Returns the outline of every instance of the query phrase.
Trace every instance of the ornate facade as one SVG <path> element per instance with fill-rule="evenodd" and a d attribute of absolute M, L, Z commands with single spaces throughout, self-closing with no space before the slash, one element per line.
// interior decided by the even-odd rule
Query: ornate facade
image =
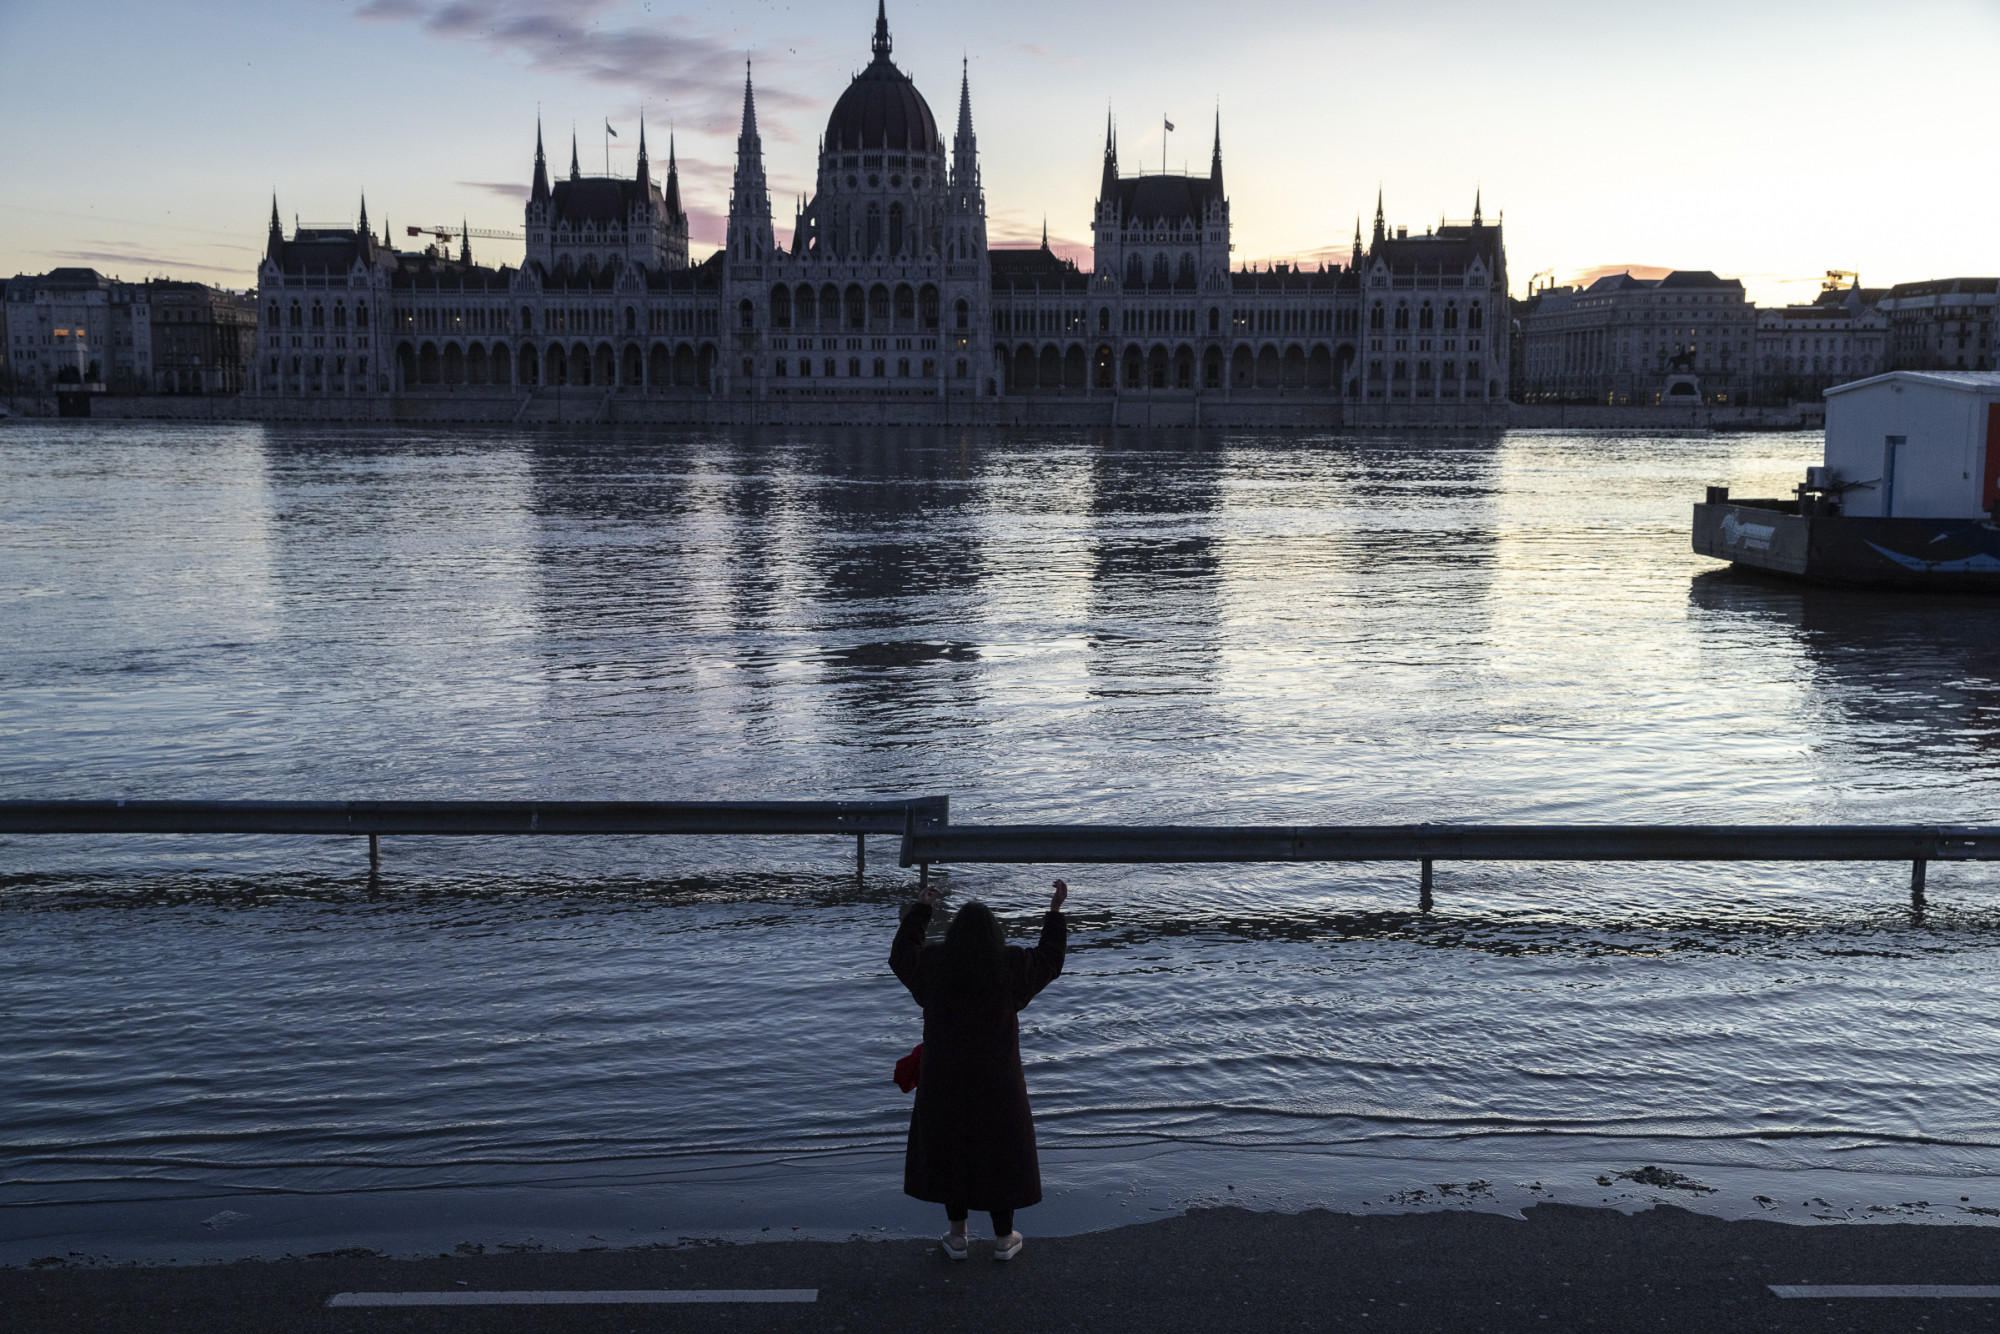
<path fill-rule="evenodd" d="M 813 195 L 796 200 L 790 241 L 778 243 L 748 70 L 723 249 L 692 264 L 672 145 L 664 184 L 651 178 L 642 126 L 636 178 L 583 177 L 573 152 L 568 178 L 551 183 L 538 130 L 521 265 L 476 265 L 467 243 L 399 254 L 360 224 L 282 233 L 275 208 L 260 280 L 260 328 L 252 392 L 273 398 L 394 400 L 509 399 L 531 420 L 541 396 L 570 389 L 570 405 L 600 399 L 602 417 L 734 419 L 1007 420 L 1028 408 L 1081 420 L 1133 421 L 1118 405 L 1144 399 L 1147 420 L 1224 421 L 1230 409 L 1270 405 L 1334 422 L 1348 405 L 1396 408 L 1499 404 L 1507 396 L 1505 351 L 1487 348 L 1489 326 L 1504 336 L 1506 278 L 1501 229 L 1482 220 L 1390 234 L 1379 201 L 1373 239 L 1364 247 L 1358 223 L 1348 263 L 1233 268 L 1219 115 L 1208 174 L 1120 174 L 1115 129 L 1108 125 L 1088 273 L 1048 248 L 990 249 L 968 74 L 962 72 L 954 136 L 947 145 L 921 92 L 895 64 L 886 13 L 879 0 L 870 60 L 834 105 L 820 143 Z"/>

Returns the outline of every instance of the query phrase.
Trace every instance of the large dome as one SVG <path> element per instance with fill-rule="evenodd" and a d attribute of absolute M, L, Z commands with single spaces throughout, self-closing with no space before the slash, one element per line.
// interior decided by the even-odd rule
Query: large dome
<path fill-rule="evenodd" d="M 857 76 L 836 103 L 828 122 L 825 147 L 828 152 L 883 150 L 943 154 L 943 145 L 930 108 L 913 83 L 890 60 L 890 43 L 885 17 L 878 10 L 873 62 Z"/>

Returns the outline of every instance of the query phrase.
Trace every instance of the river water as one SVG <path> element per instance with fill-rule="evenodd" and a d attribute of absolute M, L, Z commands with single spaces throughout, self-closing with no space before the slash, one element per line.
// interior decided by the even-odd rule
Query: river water
<path fill-rule="evenodd" d="M 499 432 L 42 423 L 0 429 L 0 798 L 795 798 L 948 792 L 954 821 L 1335 822 L 1990 821 L 2000 737 L 2000 624 L 1985 602 L 1794 589 L 1725 573 L 1687 549 L 1688 505 L 1709 482 L 1778 495 L 1820 451 L 1817 435 L 785 432 Z M 191 1258 L 369 1246 L 400 1253 L 473 1245 L 601 1245 L 695 1237 L 925 1233 L 935 1211 L 899 1196 L 904 1097 L 888 1080 L 920 1017 L 885 969 L 888 941 L 913 881 L 881 838 L 859 882 L 849 840 L 386 840 L 378 890 L 355 839 L 15 838 L 0 845 L 0 1262 L 46 1255 Z M 1928 918 L 1910 920 L 1906 866 L 1439 866 L 1435 912 L 1419 916 L 1413 866 L 949 869 L 950 893 L 987 898 L 1025 940 L 1053 873 L 1073 884 L 1071 966 L 1022 1018 L 1049 1198 L 1022 1226 L 1048 1234 L 1223 1200 L 1280 1208 L 1517 1207 L 1540 1198 L 1806 1219 L 1995 1217 L 2000 1149 L 2000 877 L 1976 865 L 1932 865 Z"/>

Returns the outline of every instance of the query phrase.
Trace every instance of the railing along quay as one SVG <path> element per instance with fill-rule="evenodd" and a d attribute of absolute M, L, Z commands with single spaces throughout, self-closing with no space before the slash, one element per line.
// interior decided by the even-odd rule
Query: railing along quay
<path fill-rule="evenodd" d="M 0 802 L 0 834 L 108 834 L 131 833 L 304 835 L 367 835 L 371 874 L 379 870 L 381 836 L 854 835 L 857 873 L 865 869 L 865 839 L 868 833 L 906 835 L 949 822 L 948 796 L 872 800 L 705 802 L 588 801 L 8 801 Z"/>
<path fill-rule="evenodd" d="M 2000 860 L 2000 826 L 1445 826 L 1206 826 L 940 825 L 906 832 L 899 861 L 926 874 L 930 863 L 1166 864 L 1400 861 L 1420 863 L 1420 909 L 1432 909 L 1434 861 L 1908 861 L 1912 868 L 1912 909 L 1923 911 L 1927 862 Z"/>
<path fill-rule="evenodd" d="M 1912 908 L 1922 912 L 1929 861 L 2000 861 L 2000 826 L 1595 825 L 1469 826 L 1463 825 L 1325 826 L 951 825 L 947 796 L 841 801 L 661 802 L 578 801 L 0 801 L 0 835 L 181 834 L 366 835 L 371 875 L 378 872 L 382 836 L 716 836 L 853 835 L 857 874 L 865 870 L 866 835 L 900 835 L 900 865 L 917 867 L 924 882 L 933 863 L 1039 864 L 1184 864 L 1399 861 L 1420 864 L 1419 908 L 1431 910 L 1435 861 L 1880 861 L 1910 863 Z"/>

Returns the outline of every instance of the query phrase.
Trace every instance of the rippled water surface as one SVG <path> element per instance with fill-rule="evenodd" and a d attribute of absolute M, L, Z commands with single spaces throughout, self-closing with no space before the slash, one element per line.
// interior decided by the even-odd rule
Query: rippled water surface
<path fill-rule="evenodd" d="M 766 798 L 948 792 L 955 821 L 1990 822 L 2000 730 L 2000 620 L 1989 602 L 1803 590 L 1733 577 L 1687 550 L 1688 505 L 1708 482 L 1777 495 L 1819 451 L 1818 437 L 1519 432 L 1480 437 L 1026 433 L 450 433 L 58 423 L 0 429 L 0 796 Z M 882 838 L 857 882 L 851 840 L 388 840 L 377 890 L 355 840 L 17 838 L 0 844 L 0 1259 L 50 1248 L 140 1254 L 385 1236 L 652 1237 L 786 1227 L 924 1229 L 929 1214 L 895 1195 L 907 1101 L 886 1078 L 920 1024 L 884 962 L 909 877 Z M 1360 1207 L 1459 1198 L 1640 1198 L 1620 1172 L 1664 1161 L 1752 1209 L 1964 1215 L 2000 1161 L 1993 1092 L 2000 1061 L 2000 880 L 1977 865 L 1932 865 L 1928 919 L 1910 920 L 1906 866 L 1439 866 L 1436 912 L 1417 914 L 1413 867 L 953 868 L 951 893 L 988 897 L 1025 936 L 1050 873 L 1075 886 L 1072 966 L 1023 1018 L 1053 1224 L 1086 1225 L 1215 1195 Z"/>

